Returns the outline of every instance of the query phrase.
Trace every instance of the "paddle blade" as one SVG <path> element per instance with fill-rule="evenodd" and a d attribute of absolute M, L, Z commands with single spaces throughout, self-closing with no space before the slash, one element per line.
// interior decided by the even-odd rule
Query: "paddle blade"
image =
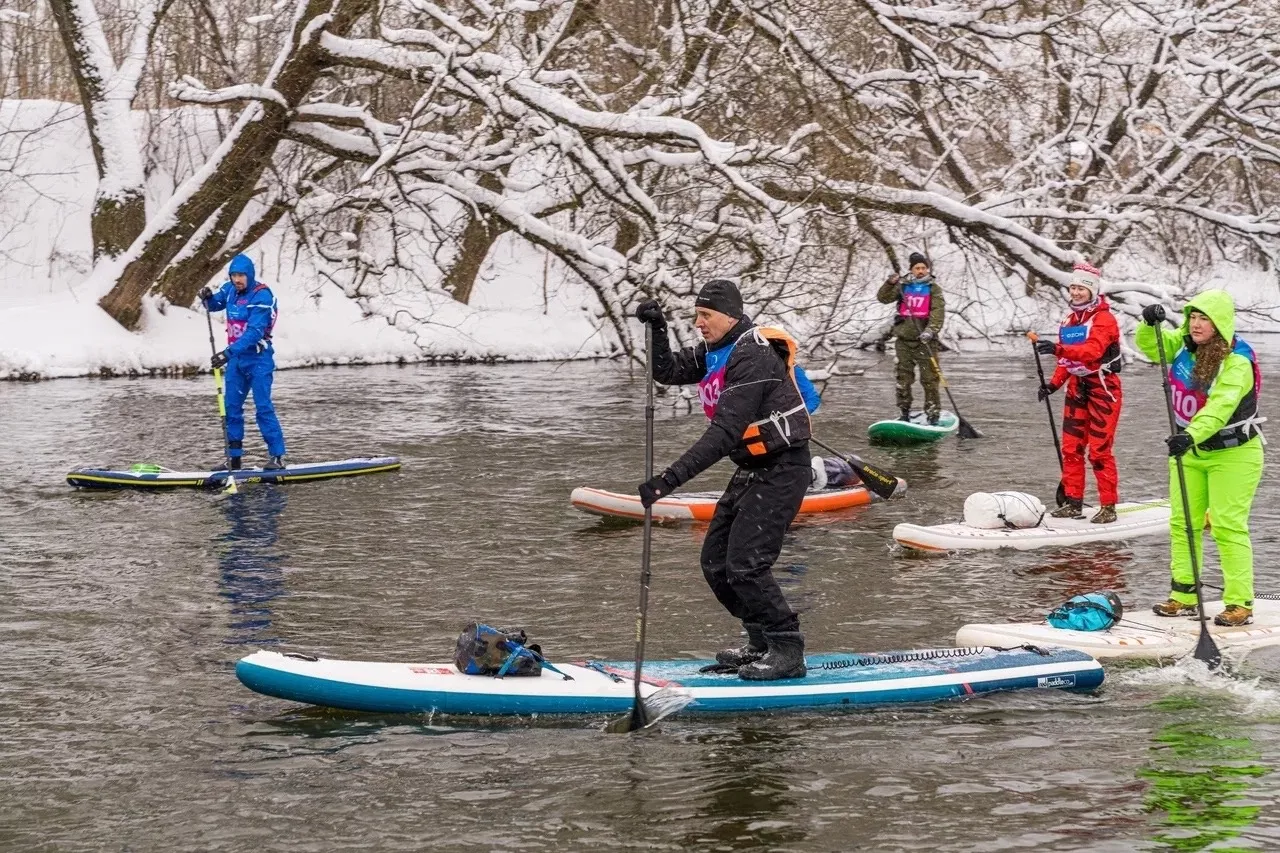
<path fill-rule="evenodd" d="M 984 437 L 982 433 L 974 427 L 964 418 L 959 417 L 959 429 L 958 433 L 959 437 L 969 439 L 979 439 Z"/>
<path fill-rule="evenodd" d="M 237 484 L 235 477 L 229 474 L 226 481 L 223 491 L 224 494 L 237 494 L 239 490 Z"/>
<path fill-rule="evenodd" d="M 634 703 L 631 713 L 611 721 L 606 727 L 607 733 L 622 734 L 644 730 L 652 727 L 665 718 L 681 710 L 693 701 L 693 696 L 688 691 L 673 687 L 665 687 L 651 694 L 641 702 Z"/>
<path fill-rule="evenodd" d="M 649 718 L 642 701 L 636 701 L 633 705 L 631 712 L 625 716 L 617 718 L 609 722 L 606 727 L 606 732 L 613 734 L 623 734 L 641 730 L 650 725 Z"/>
<path fill-rule="evenodd" d="M 869 464 L 854 456 L 847 456 L 846 460 L 858 475 L 869 490 L 883 498 L 889 499 L 895 496 L 899 490 L 900 484 L 898 478 L 890 472 Z"/>
<path fill-rule="evenodd" d="M 1210 670 L 1215 670 L 1222 665 L 1222 655 L 1207 628 L 1207 623 L 1202 619 L 1199 638 L 1193 657 L 1197 660 L 1204 662 Z"/>

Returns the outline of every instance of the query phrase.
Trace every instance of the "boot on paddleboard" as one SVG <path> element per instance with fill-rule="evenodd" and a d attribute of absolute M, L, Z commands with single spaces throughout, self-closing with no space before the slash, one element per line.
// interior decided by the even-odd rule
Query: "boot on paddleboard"
<path fill-rule="evenodd" d="M 1213 620 L 1216 626 L 1237 627 L 1252 623 L 1252 609 L 1237 605 L 1228 605 L 1222 612 L 1215 616 Z"/>
<path fill-rule="evenodd" d="M 1193 617 L 1198 616 L 1198 610 L 1196 604 L 1185 604 L 1172 599 L 1166 601 L 1155 605 L 1151 608 L 1156 615 L 1166 617 Z"/>
<path fill-rule="evenodd" d="M 727 666 L 739 667 L 756 662 L 765 657 L 768 647 L 762 626 L 757 624 L 743 622 L 747 635 L 747 640 L 742 646 L 723 650 L 717 653 L 716 658 L 717 663 Z"/>
<path fill-rule="evenodd" d="M 739 677 L 746 680 L 763 681 L 804 677 L 807 673 L 804 657 L 804 634 L 798 631 L 764 632 L 767 651 L 761 659 L 743 666 L 738 670 Z"/>
<path fill-rule="evenodd" d="M 1106 524 L 1115 522 L 1118 517 L 1114 504 L 1107 504 L 1100 507 L 1091 520 L 1093 524 Z"/>
<path fill-rule="evenodd" d="M 222 457 L 213 468 L 213 470 L 241 470 L 242 464 L 242 457 Z"/>
<path fill-rule="evenodd" d="M 1083 503 L 1082 499 L 1073 499 L 1068 497 L 1066 503 L 1062 506 L 1050 513 L 1051 517 L 1065 519 L 1083 519 L 1082 507 Z"/>
<path fill-rule="evenodd" d="M 268 462 L 264 466 L 264 470 L 280 470 L 286 467 L 283 456 L 271 456 Z"/>
<path fill-rule="evenodd" d="M 900 420 L 904 422 L 911 422 L 911 413 L 909 409 L 902 409 L 901 412 Z"/>

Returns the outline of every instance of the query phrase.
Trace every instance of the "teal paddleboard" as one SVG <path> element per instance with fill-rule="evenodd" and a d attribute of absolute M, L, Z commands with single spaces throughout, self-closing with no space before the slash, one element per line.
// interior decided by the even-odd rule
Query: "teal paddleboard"
<path fill-rule="evenodd" d="M 920 411 L 911 412 L 911 421 L 895 419 L 877 421 L 868 427 L 868 435 L 873 442 L 889 444 L 909 444 L 935 441 L 958 432 L 959 420 L 955 414 L 946 410 L 941 410 L 937 426 L 928 424 L 925 414 Z"/>

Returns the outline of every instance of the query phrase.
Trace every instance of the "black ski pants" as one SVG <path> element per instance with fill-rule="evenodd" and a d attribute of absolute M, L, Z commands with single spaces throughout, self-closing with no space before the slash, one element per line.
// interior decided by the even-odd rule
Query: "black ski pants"
<path fill-rule="evenodd" d="M 738 468 L 718 503 L 701 551 L 701 567 L 712 592 L 729 613 L 745 623 L 756 623 L 769 632 L 798 631 L 799 616 L 791 609 L 772 573 L 772 567 L 780 553 L 785 532 L 797 513 L 811 481 L 808 450 L 790 451 L 785 460 L 765 469 Z"/>

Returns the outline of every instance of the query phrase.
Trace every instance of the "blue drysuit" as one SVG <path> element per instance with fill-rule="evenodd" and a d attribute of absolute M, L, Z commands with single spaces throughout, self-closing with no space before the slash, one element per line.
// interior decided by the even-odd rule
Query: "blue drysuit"
<path fill-rule="evenodd" d="M 255 278 L 255 268 L 250 258 L 242 254 L 231 260 L 229 274 L 241 273 L 247 275 L 248 285 L 243 293 L 238 293 L 230 279 L 204 303 L 209 311 L 225 310 L 228 341 L 225 390 L 228 455 L 235 458 L 243 456 L 244 417 L 243 409 L 247 394 L 252 391 L 256 412 L 256 421 L 271 456 L 284 456 L 285 440 L 270 397 L 275 364 L 271 337 L 278 313 L 277 302 L 270 289 Z"/>

